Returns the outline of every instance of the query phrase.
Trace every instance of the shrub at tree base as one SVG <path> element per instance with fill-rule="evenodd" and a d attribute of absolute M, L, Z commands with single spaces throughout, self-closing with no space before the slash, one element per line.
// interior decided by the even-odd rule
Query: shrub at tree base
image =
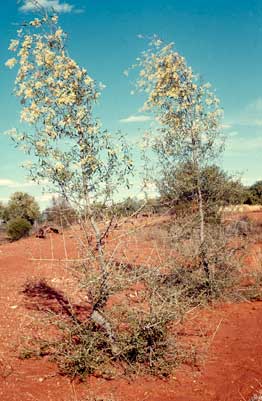
<path fill-rule="evenodd" d="M 19 240 L 20 239 L 29 235 L 30 230 L 32 226 L 31 225 L 26 219 L 19 217 L 12 219 L 8 224 L 7 231 L 9 238 L 13 241 Z"/>

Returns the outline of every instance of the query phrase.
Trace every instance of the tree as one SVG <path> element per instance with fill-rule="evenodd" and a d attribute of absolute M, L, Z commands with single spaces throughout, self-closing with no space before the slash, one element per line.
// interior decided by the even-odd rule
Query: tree
<path fill-rule="evenodd" d="M 191 165 L 190 182 L 193 187 L 190 192 L 193 190 L 198 207 L 199 219 L 199 251 L 202 256 L 204 268 L 208 273 L 208 267 L 205 261 L 205 223 L 206 219 L 203 194 L 204 188 L 201 173 L 207 166 L 211 165 L 221 152 L 223 148 L 223 139 L 220 129 L 221 110 L 219 106 L 219 100 L 212 91 L 210 83 L 203 83 L 187 64 L 184 58 L 174 48 L 174 43 L 164 45 L 161 40 L 154 38 L 147 51 L 143 52 L 136 65 L 140 70 L 137 83 L 139 90 L 145 92 L 147 96 L 144 109 L 154 113 L 159 124 L 158 135 L 153 142 L 152 147 L 157 156 L 160 163 L 160 174 L 164 177 L 173 175 L 177 166 Z"/>
<path fill-rule="evenodd" d="M 51 206 L 45 209 L 42 214 L 42 218 L 43 218 L 47 221 L 53 222 L 54 223 L 63 227 L 66 227 L 76 222 L 76 214 L 75 212 L 68 202 L 68 201 L 61 197 L 53 197 L 51 202 Z"/>
<path fill-rule="evenodd" d="M 114 208 L 113 212 L 120 216 L 131 216 L 131 215 L 136 213 L 141 207 L 143 203 L 142 201 L 135 198 L 128 197 L 121 202 L 117 203 Z"/>
<path fill-rule="evenodd" d="M 119 185 L 124 185 L 127 175 L 132 169 L 132 162 L 123 137 L 119 134 L 115 142 L 108 130 L 103 130 L 99 121 L 93 114 L 93 108 L 99 98 L 101 86 L 90 77 L 85 69 L 80 67 L 69 55 L 66 48 L 66 35 L 58 24 L 58 16 L 48 15 L 44 9 L 41 17 L 24 24 L 16 39 L 11 41 L 9 49 L 17 55 L 7 61 L 6 65 L 12 69 L 17 63 L 19 67 L 14 91 L 20 99 L 22 107 L 21 119 L 32 127 L 22 134 L 13 132 L 12 137 L 17 145 L 23 144 L 23 148 L 32 156 L 28 166 L 33 180 L 39 182 L 43 179 L 47 180 L 53 192 L 56 191 L 77 213 L 80 220 L 81 227 L 87 238 L 91 229 L 95 238 L 97 253 L 94 264 L 100 268 L 99 288 L 90 288 L 99 292 L 89 296 L 93 301 L 91 318 L 106 330 L 113 343 L 113 337 L 110 325 L 105 319 L 100 311 L 108 298 L 108 279 L 110 272 L 110 264 L 106 263 L 103 250 L 103 240 L 104 232 L 97 223 L 94 208 L 94 202 L 108 203 Z M 89 260 L 94 260 L 94 256 L 91 252 Z M 33 1 L 39 9 L 38 1 Z"/>
<path fill-rule="evenodd" d="M 5 209 L 5 208 L 2 202 L 0 202 L 0 220 L 3 220 L 4 219 Z"/>
<path fill-rule="evenodd" d="M 247 198 L 245 202 L 245 203 L 253 205 L 258 204 L 258 205 L 262 204 L 262 180 L 259 180 L 249 187 L 248 190 Z"/>
<path fill-rule="evenodd" d="M 39 206 L 36 201 L 34 197 L 26 193 L 22 192 L 15 192 L 11 197 L 5 209 L 4 214 L 4 218 L 7 222 L 13 219 L 20 218 L 24 219 L 33 225 L 34 221 L 40 217 L 40 211 Z"/>
<path fill-rule="evenodd" d="M 224 205 L 237 204 L 244 202 L 246 195 L 246 190 L 239 180 L 229 175 L 215 164 L 205 166 L 200 172 L 200 179 L 204 211 L 207 216 L 215 215 Z M 170 171 L 163 172 L 163 177 L 158 183 L 158 188 L 163 200 L 171 204 L 188 208 L 190 203 L 197 201 L 197 191 L 196 193 L 197 184 L 194 180 L 194 176 L 192 176 L 192 171 L 193 167 L 191 162 L 189 162 L 177 165 L 172 175 Z"/>

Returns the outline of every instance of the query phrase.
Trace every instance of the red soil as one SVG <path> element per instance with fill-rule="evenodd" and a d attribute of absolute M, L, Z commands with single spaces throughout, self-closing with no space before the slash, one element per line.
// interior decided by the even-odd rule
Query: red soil
<path fill-rule="evenodd" d="M 195 344 L 202 356 L 197 359 L 197 366 L 191 367 L 185 365 L 178 368 L 167 381 L 149 377 L 138 377 L 130 381 L 123 378 L 117 378 L 109 381 L 104 379 L 91 377 L 81 384 L 73 383 L 68 379 L 59 375 L 56 366 L 44 358 L 40 360 L 19 360 L 18 353 L 22 336 L 28 333 L 33 334 L 38 323 L 36 319 L 42 312 L 27 309 L 22 291 L 24 285 L 27 280 L 46 278 L 50 284 L 72 294 L 80 305 L 84 305 L 84 301 L 75 290 L 73 279 L 64 265 L 46 260 L 41 262 L 30 260 L 31 257 L 49 259 L 65 257 L 62 236 L 54 235 L 45 240 L 31 238 L 12 244 L 0 245 L 0 401 L 83 401 L 87 396 L 96 395 L 103 396 L 105 401 L 111 398 L 116 401 L 249 401 L 252 395 L 262 388 L 262 302 L 220 305 L 205 311 L 192 311 L 188 314 L 185 324 L 180 330 L 180 336 L 190 343 Z M 71 239 L 67 238 L 67 252 L 69 258 L 78 257 Z M 136 253 L 134 247 L 131 252 Z M 53 245 L 49 238 L 53 239 Z"/>
<path fill-rule="evenodd" d="M 247 212 L 237 213 L 226 213 L 225 216 L 225 220 L 236 219 L 242 218 L 240 219 L 246 218 L 252 221 L 258 222 L 262 222 L 262 211 L 245 211 Z"/>

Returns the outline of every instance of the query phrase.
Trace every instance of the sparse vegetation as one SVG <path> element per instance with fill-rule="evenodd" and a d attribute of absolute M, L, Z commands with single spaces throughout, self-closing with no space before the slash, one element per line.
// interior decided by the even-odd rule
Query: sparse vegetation
<path fill-rule="evenodd" d="M 108 331 L 88 318 L 83 320 L 71 302 L 56 296 L 63 312 L 58 313 L 52 308 L 50 324 L 55 326 L 59 333 L 59 341 L 55 337 L 50 341 L 44 341 L 45 353 L 58 363 L 61 373 L 74 377 L 83 377 L 89 374 L 109 378 L 141 372 L 164 377 L 169 375 L 175 367 L 182 362 L 189 361 L 196 356 L 180 346 L 176 330 L 170 330 L 175 322 L 183 321 L 185 315 L 193 308 L 205 307 L 219 301 L 227 301 L 258 300 L 262 298 L 261 274 L 249 273 L 241 273 L 242 262 L 238 252 L 243 250 L 242 243 L 237 247 L 229 245 L 234 238 L 232 235 L 228 236 L 222 231 L 215 231 L 217 226 L 209 225 L 207 231 L 208 251 L 206 255 L 211 273 L 208 278 L 202 266 L 202 261 L 195 251 L 198 236 L 192 232 L 191 224 L 186 230 L 185 220 L 180 220 L 175 225 L 171 223 L 166 229 L 169 239 L 168 247 L 172 247 L 177 254 L 176 258 L 167 258 L 162 265 L 148 267 L 119 264 L 111 266 L 106 295 L 101 299 L 101 283 L 95 266 L 87 269 L 84 263 L 75 266 L 83 293 L 88 295 L 87 311 L 89 317 L 98 304 L 105 320 L 109 322 L 113 337 L 108 337 Z M 54 290 L 48 285 L 44 285 L 47 290 L 43 294 L 43 284 L 36 283 L 28 286 L 25 295 L 29 298 L 36 295 L 41 288 L 42 296 L 56 298 Z M 33 343 L 32 356 L 41 355 L 43 341 Z M 41 297 L 34 300 L 40 304 Z M 238 233 L 235 238 L 241 238 Z M 26 355 L 30 354 L 27 348 Z M 248 280 L 248 285 L 244 284 Z"/>
<path fill-rule="evenodd" d="M 191 311 L 213 306 L 218 302 L 257 301 L 262 299 L 262 274 L 258 270 L 248 271 L 244 267 L 249 236 L 256 242 L 261 234 L 261 223 L 253 224 L 249 217 L 227 222 L 223 207 L 245 201 L 247 188 L 216 165 L 217 161 L 223 150 L 224 139 L 221 130 L 221 111 L 218 99 L 208 83 L 203 83 L 171 44 L 167 45 L 155 37 L 149 47 L 137 60 L 140 71 L 138 86 L 146 95 L 145 110 L 152 112 L 157 125 L 157 134 L 152 132 L 144 152 L 157 158 L 149 182 L 156 185 L 158 192 L 153 199 L 128 198 L 116 202 L 117 194 L 129 185 L 129 174 L 133 173 L 133 163 L 127 143 L 121 134 L 113 135 L 103 128 L 93 112 L 100 93 L 99 85 L 67 53 L 67 36 L 59 25 L 57 16 L 44 10 L 43 14 L 22 26 L 17 39 L 12 41 L 10 46 L 17 58 L 6 63 L 19 65 L 15 85 L 15 93 L 22 103 L 21 119 L 31 127 L 22 135 L 12 132 L 12 138 L 18 146 L 22 144 L 28 154 L 35 155 L 29 171 L 36 183 L 46 179 L 57 196 L 42 214 L 41 219 L 65 228 L 58 248 L 63 245 L 65 259 L 55 260 L 53 236 L 50 235 L 51 258 L 44 261 L 59 262 L 59 267 L 65 262 L 67 278 L 63 281 L 36 279 L 27 281 L 22 292 L 25 308 L 28 304 L 45 326 L 44 335 L 27 336 L 20 353 L 21 359 L 46 357 L 56 363 L 62 375 L 83 379 L 88 375 L 106 379 L 136 375 L 152 375 L 167 379 L 178 364 L 196 361 L 196 354 L 179 341 L 178 329 Z M 5 207 L 0 204 L 0 218 L 8 222 L 7 229 L 10 239 L 14 241 L 28 235 L 35 221 L 40 218 L 40 211 L 35 199 L 26 193 L 16 192 Z M 249 203 L 261 203 L 261 181 L 249 188 Z M 75 256 L 69 258 L 66 247 L 66 234 L 70 239 Z M 69 283 L 75 288 L 68 293 L 63 287 Z M 42 11 L 37 1 L 32 0 L 35 5 Z"/>
<path fill-rule="evenodd" d="M 51 203 L 51 205 L 42 212 L 41 220 L 52 223 L 56 225 L 64 228 L 68 227 L 74 223 L 77 222 L 77 216 L 74 210 L 70 205 L 64 198 L 60 197 L 57 198 L 53 197 Z"/>

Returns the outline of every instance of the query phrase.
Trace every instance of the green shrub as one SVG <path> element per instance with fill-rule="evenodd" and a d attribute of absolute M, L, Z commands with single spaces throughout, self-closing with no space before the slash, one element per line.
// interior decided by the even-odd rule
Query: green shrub
<path fill-rule="evenodd" d="M 246 190 L 247 194 L 246 199 L 244 203 L 251 205 L 261 205 L 262 203 L 262 180 L 260 180 L 256 182 L 248 188 Z"/>
<path fill-rule="evenodd" d="M 22 192 L 16 192 L 11 195 L 10 199 L 7 205 L 4 209 L 4 215 L 3 217 L 6 222 L 10 221 L 19 217 L 24 219 L 28 221 L 33 225 L 34 221 L 40 217 L 40 210 L 38 205 L 34 197 L 26 193 Z"/>
<path fill-rule="evenodd" d="M 23 218 L 19 217 L 18 217 L 9 221 L 7 228 L 7 232 L 9 237 L 12 241 L 15 241 L 20 239 L 29 235 L 30 230 L 32 226 L 31 226 L 30 222 Z"/>

